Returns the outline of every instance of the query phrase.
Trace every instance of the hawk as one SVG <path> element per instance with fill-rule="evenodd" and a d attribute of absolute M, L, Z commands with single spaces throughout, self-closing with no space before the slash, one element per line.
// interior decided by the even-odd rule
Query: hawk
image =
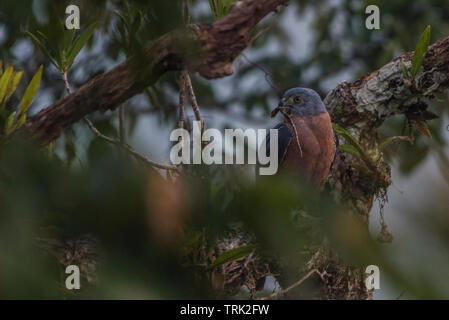
<path fill-rule="evenodd" d="M 286 91 L 278 105 L 273 111 L 271 115 L 273 118 L 280 111 L 284 116 L 284 121 L 274 127 L 278 132 L 278 155 L 279 167 L 283 170 L 287 170 L 298 174 L 306 180 L 319 187 L 323 186 L 327 179 L 336 151 L 336 146 L 335 139 L 330 117 L 320 97 L 314 90 L 306 88 L 294 88 Z M 270 133 L 266 138 L 267 155 L 270 151 Z"/>

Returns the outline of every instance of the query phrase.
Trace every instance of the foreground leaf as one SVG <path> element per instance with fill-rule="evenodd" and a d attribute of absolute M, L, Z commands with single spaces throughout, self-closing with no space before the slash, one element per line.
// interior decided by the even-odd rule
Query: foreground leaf
<path fill-rule="evenodd" d="M 210 265 L 208 267 L 209 270 L 229 262 L 237 260 L 250 254 L 254 251 L 255 247 L 254 245 L 248 245 L 250 246 L 245 246 L 234 249 L 227 251 L 222 254 Z"/>
<path fill-rule="evenodd" d="M 18 85 L 22 77 L 23 73 L 23 71 L 21 71 L 13 74 L 11 78 L 7 88 L 6 93 L 5 101 L 8 101 L 17 88 Z"/>
<path fill-rule="evenodd" d="M 24 112 L 26 112 L 34 98 L 37 92 L 42 77 L 43 67 L 41 65 L 37 73 L 35 74 L 26 90 L 21 102 L 19 114 L 20 117 Z"/>
<path fill-rule="evenodd" d="M 11 65 L 0 78 L 0 105 L 3 101 L 5 96 L 6 96 L 7 88 L 13 74 L 13 65 Z"/>

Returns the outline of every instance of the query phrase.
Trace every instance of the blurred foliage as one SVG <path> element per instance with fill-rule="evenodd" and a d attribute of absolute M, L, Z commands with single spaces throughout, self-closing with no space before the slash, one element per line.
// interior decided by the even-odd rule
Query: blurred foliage
<path fill-rule="evenodd" d="M 18 110 L 13 111 L 7 110 L 6 106 L 9 100 L 16 90 L 24 73 L 21 71 L 14 71 L 14 65 L 10 65 L 3 73 L 3 64 L 0 59 L 0 127 L 3 127 L 3 134 L 7 135 L 19 128 L 24 124 L 27 118 L 27 114 L 26 113 L 37 93 L 40 83 L 43 70 L 42 65 L 33 77 L 24 94 L 19 105 Z"/>
<path fill-rule="evenodd" d="M 189 174 L 174 184 L 100 141 L 83 167 L 75 170 L 55 155 L 51 156 L 25 141 L 15 140 L 1 146 L 0 159 L 0 250 L 0 298 L 138 298 L 203 298 L 218 297 L 207 282 L 210 270 L 227 261 L 244 257 L 255 249 L 259 253 L 267 256 L 294 259 L 299 263 L 307 263 L 307 248 L 322 244 L 320 239 L 327 238 L 326 247 L 340 253 L 347 263 L 358 265 L 376 264 L 382 269 L 382 279 L 388 278 L 391 285 L 406 291 L 409 298 L 446 298 L 449 290 L 422 270 L 420 263 L 410 264 L 407 268 L 389 259 L 389 248 L 372 239 L 359 221 L 346 214 L 345 208 L 334 204 L 330 197 L 316 193 L 308 186 L 299 184 L 295 177 L 268 177 L 255 185 L 242 178 L 238 168 L 218 169 L 222 177 L 218 180 L 214 176 L 215 167 L 194 167 Z M 445 258 L 437 270 L 448 270 L 449 262 L 443 253 L 447 248 L 449 229 L 446 202 L 437 199 L 449 193 L 449 180 L 448 185 L 416 210 L 427 210 L 427 219 L 417 221 L 423 233 L 439 239 L 437 247 L 428 248 L 434 255 L 439 253 Z M 222 237 L 237 220 L 258 239 L 257 247 L 249 246 L 227 254 L 212 265 L 209 257 L 198 258 L 196 265 L 183 265 L 180 257 L 196 255 L 200 241 L 210 249 L 214 246 L 214 238 Z M 81 291 L 71 292 L 64 289 L 64 266 L 70 264 L 82 265 Z M 449 173 L 449 160 L 442 154 L 442 167 Z M 290 282 L 299 276 L 293 271 Z M 224 207 L 223 199 L 229 199 Z M 292 213 L 290 208 L 299 208 Z M 300 208 L 307 208 L 307 213 Z"/>
<path fill-rule="evenodd" d="M 285 256 L 305 264 L 307 255 L 304 248 L 322 245 L 321 239 L 326 238 L 325 247 L 336 250 L 350 263 L 362 265 L 378 264 L 390 284 L 413 298 L 448 298 L 448 283 L 435 278 L 410 256 L 407 268 L 391 260 L 389 249 L 370 238 L 366 229 L 345 214 L 346 209 L 335 204 L 329 195 L 319 195 L 309 186 L 299 184 L 293 177 L 277 177 L 251 183 L 239 167 L 189 167 L 181 178 L 172 182 L 96 138 L 82 144 L 84 128 L 73 127 L 48 150 L 39 150 L 25 141 L 14 140 L 0 146 L 0 298 L 201 298 L 218 296 L 209 285 L 210 270 L 222 267 L 229 260 L 245 258 L 253 252 L 272 257 Z M 247 58 L 236 61 L 236 73 L 231 79 L 209 82 L 193 77 L 193 84 L 203 112 L 244 110 L 242 117 L 260 123 L 254 111 L 268 112 L 280 91 L 293 86 L 313 87 L 323 95 L 341 80 L 352 80 L 380 67 L 396 56 L 413 49 L 426 25 L 432 25 L 431 43 L 449 34 L 449 7 L 446 0 L 319 1 L 292 1 L 291 5 L 263 21 L 254 32 L 265 31 L 247 52 Z M 0 2 L 0 58 L 4 66 L 15 65 L 9 72 L 14 90 L 4 106 L 8 113 L 1 120 L 3 125 L 23 97 L 27 110 L 35 93 L 39 65 L 44 64 L 40 86 L 31 112 L 61 98 L 64 86 L 58 71 L 70 71 L 73 88 L 78 87 L 94 76 L 108 70 L 128 56 L 142 53 L 147 43 L 169 31 L 183 26 L 185 21 L 183 1 L 146 0 L 122 1 L 91 1 L 8 0 Z M 128 130 L 132 131 L 141 113 L 152 113 L 167 126 L 175 126 L 178 86 L 175 74 L 166 74 L 142 95 L 130 101 L 127 108 Z M 449 162 L 444 154 L 443 121 L 448 109 L 446 95 L 431 105 L 440 118 L 429 123 L 434 143 L 431 150 L 428 138 L 419 135 L 413 143 L 398 143 L 395 155 L 403 173 L 411 173 L 432 150 L 440 155 L 440 168 L 448 182 Z M 449 221 L 447 204 L 448 186 L 438 186 L 438 193 L 430 193 L 420 207 L 402 209 L 428 212 L 426 219 L 417 221 L 421 233 L 434 238 L 438 246 L 427 248 L 432 255 L 441 255 L 448 250 Z M 227 252 L 213 252 L 217 239 L 225 235 L 237 220 L 258 239 L 257 246 L 246 244 Z M 189 1 L 191 23 L 212 22 L 228 12 L 225 6 L 213 14 L 206 0 Z M 404 138 L 405 118 L 400 116 L 388 120 L 380 130 L 383 141 L 382 148 Z M 65 274 L 62 266 L 72 263 L 83 265 L 82 292 L 71 293 L 63 288 Z M 78 37 L 60 28 L 68 4 L 80 5 L 82 32 Z M 371 31 L 364 29 L 365 8 L 370 3 L 381 7 L 381 30 Z M 107 116 L 96 121 L 96 126 L 106 135 L 117 136 L 116 120 Z M 447 280 L 448 260 L 445 254 L 437 266 L 439 276 Z M 42 45 L 42 34 L 47 42 L 35 51 L 27 31 L 31 32 Z M 347 150 L 362 155 L 348 136 Z M 188 266 L 180 264 L 186 256 L 194 263 Z M 271 79 L 275 87 L 260 81 L 263 77 Z M 96 27 L 95 37 L 88 37 L 93 31 L 93 22 Z M 78 53 L 87 44 L 76 60 L 71 53 Z M 88 155 L 80 160 L 79 151 Z M 289 280 L 298 279 L 294 271 Z M 28 91 L 22 83 L 31 83 Z M 257 85 L 248 86 L 255 78 Z"/>

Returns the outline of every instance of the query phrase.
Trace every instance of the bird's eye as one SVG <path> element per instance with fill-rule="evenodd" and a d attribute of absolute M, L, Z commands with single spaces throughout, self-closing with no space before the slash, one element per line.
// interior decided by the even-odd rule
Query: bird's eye
<path fill-rule="evenodd" d="M 295 96 L 294 98 L 294 102 L 297 103 L 301 103 L 302 99 L 300 96 Z"/>

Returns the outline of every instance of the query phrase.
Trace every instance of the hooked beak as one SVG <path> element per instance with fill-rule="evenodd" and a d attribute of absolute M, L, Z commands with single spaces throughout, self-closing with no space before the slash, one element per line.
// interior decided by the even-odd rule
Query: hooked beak
<path fill-rule="evenodd" d="M 271 116 L 272 118 L 276 116 L 277 114 L 281 109 L 281 108 L 288 107 L 285 104 L 285 99 L 283 98 L 279 103 L 277 107 L 271 112 Z"/>

